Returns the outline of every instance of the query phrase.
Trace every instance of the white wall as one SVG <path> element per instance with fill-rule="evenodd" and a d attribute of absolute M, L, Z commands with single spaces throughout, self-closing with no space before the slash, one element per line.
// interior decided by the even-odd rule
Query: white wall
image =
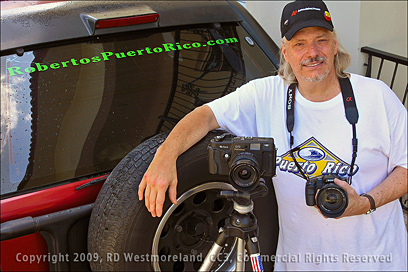
<path fill-rule="evenodd" d="M 359 47 L 368 46 L 402 56 L 407 57 L 407 10 L 408 6 L 407 1 L 361 1 L 360 18 L 360 24 Z M 407 83 L 407 67 L 399 65 L 395 81 L 393 89 L 401 100 Z M 380 79 L 389 84 L 391 83 L 392 75 L 395 66 L 390 62 L 384 62 L 382 75 Z M 379 59 L 375 59 L 374 75 L 376 78 L 379 64 Z M 362 66 L 367 56 L 360 56 L 359 65 Z"/>
<path fill-rule="evenodd" d="M 367 59 L 367 55 L 360 52 L 361 46 L 368 46 L 406 57 L 407 57 L 407 1 L 366 1 L 325 1 L 326 4 L 331 14 L 334 26 L 338 34 L 340 41 L 347 50 L 352 56 L 353 60 L 351 65 L 346 71 L 359 74 L 365 74 L 365 66 L 362 66 Z M 277 44 L 281 40 L 280 28 L 280 20 L 282 11 L 284 6 L 291 1 L 246 1 L 246 7 L 252 14 Z M 399 66 L 395 84 L 393 89 L 401 99 L 407 83 L 407 67 Z M 389 84 L 391 80 L 393 65 L 384 63 L 382 80 Z M 377 71 L 374 66 L 373 71 Z"/>

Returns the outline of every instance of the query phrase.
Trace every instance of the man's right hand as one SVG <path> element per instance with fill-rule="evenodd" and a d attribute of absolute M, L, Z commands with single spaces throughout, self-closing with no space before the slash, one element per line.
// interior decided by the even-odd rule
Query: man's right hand
<path fill-rule="evenodd" d="M 167 188 L 169 191 L 169 198 L 173 204 L 177 204 L 176 192 L 177 184 L 177 175 L 176 162 L 177 158 L 169 158 L 168 154 L 163 154 L 159 147 L 154 158 L 143 177 L 139 187 L 138 193 L 140 202 L 145 198 L 145 204 L 148 210 L 152 215 L 154 217 L 161 217 Z"/>
<path fill-rule="evenodd" d="M 140 184 L 138 193 L 140 202 L 145 198 L 145 205 L 153 217 L 161 216 L 167 188 L 169 191 L 169 198 L 173 204 L 177 204 L 176 194 L 177 176 L 177 171 L 176 162 L 179 155 L 183 153 L 205 136 L 210 131 L 219 127 L 216 119 L 211 109 L 206 105 L 195 109 L 180 120 L 163 143 L 158 149 Z"/>

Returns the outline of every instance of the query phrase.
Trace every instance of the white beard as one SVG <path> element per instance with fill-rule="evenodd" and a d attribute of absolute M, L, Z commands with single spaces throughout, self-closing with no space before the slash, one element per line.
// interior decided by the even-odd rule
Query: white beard
<path fill-rule="evenodd" d="M 328 68 L 325 73 L 317 76 L 315 77 L 303 77 L 303 79 L 309 82 L 319 82 L 323 80 L 330 72 L 330 71 Z"/>
<path fill-rule="evenodd" d="M 323 80 L 330 72 L 329 68 L 324 74 L 316 76 L 317 77 L 301 77 L 305 80 L 309 82 L 319 82 Z M 325 63 L 327 62 L 327 58 L 326 58 L 322 56 L 318 56 L 315 58 L 310 58 L 306 60 L 301 62 L 299 66 L 300 66 L 300 68 L 304 65 L 306 65 L 312 62 L 318 61 L 322 61 Z"/>

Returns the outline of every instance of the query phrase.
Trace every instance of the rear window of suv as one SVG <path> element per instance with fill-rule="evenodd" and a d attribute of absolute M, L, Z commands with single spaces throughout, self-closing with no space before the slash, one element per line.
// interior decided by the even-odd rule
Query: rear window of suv
<path fill-rule="evenodd" d="M 46 47 L 26 52 L 21 56 L 9 55 L 1 56 L 1 192 L 3 196 L 13 192 L 77 178 L 94 176 L 111 171 L 123 157 L 144 140 L 158 133 L 171 130 L 182 117 L 196 107 L 233 91 L 238 87 L 252 79 L 276 73 L 276 68 L 238 24 L 224 24 L 181 29 L 172 29 L 162 32 L 127 33 L 123 35 L 93 38 L 86 41 L 63 45 Z"/>

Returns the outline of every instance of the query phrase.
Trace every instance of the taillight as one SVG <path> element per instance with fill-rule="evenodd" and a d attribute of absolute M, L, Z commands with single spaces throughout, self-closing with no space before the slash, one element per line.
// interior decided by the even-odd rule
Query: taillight
<path fill-rule="evenodd" d="M 135 16 L 120 18 L 109 19 L 97 20 L 94 28 L 99 29 L 117 27 L 133 25 L 148 23 L 156 22 L 159 18 L 159 14 L 155 13 L 157 14 L 152 14 L 137 16 Z"/>

